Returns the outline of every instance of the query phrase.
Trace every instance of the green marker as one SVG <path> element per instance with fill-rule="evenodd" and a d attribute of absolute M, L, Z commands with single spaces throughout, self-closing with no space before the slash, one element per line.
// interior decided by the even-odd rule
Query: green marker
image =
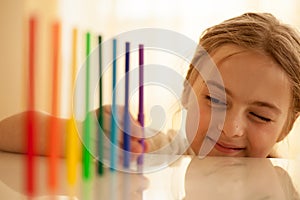
<path fill-rule="evenodd" d="M 83 126 L 83 145 L 84 143 L 83 150 L 82 158 L 83 166 L 83 179 L 88 181 L 91 177 L 91 156 L 89 152 L 89 150 L 91 146 L 90 141 L 90 137 L 92 125 L 91 114 L 89 114 L 89 110 L 90 104 L 89 106 L 90 96 L 89 90 L 90 86 L 90 56 L 89 58 L 90 50 L 90 34 L 88 31 L 86 34 L 86 82 L 85 101 L 86 99 L 85 106 L 85 114 L 86 114 Z"/>
<path fill-rule="evenodd" d="M 102 37 L 100 36 L 98 36 L 99 54 L 99 74 L 100 78 L 99 83 L 99 108 L 98 123 L 99 121 L 98 138 L 98 174 L 101 175 L 104 173 L 103 166 L 103 141 L 104 127 L 103 129 L 104 121 L 102 103 L 102 50 L 101 46 L 102 42 Z"/>

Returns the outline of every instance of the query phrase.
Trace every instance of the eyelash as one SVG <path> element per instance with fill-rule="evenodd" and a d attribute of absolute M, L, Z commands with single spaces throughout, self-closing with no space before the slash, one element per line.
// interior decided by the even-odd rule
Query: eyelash
<path fill-rule="evenodd" d="M 215 104 L 223 106 L 227 106 L 227 103 L 226 103 L 222 101 L 217 98 L 212 97 L 208 95 L 206 95 L 205 98 L 211 102 L 213 104 Z"/>
<path fill-rule="evenodd" d="M 211 102 L 209 103 L 215 104 L 221 106 L 227 106 L 227 104 L 220 100 L 216 98 L 212 97 L 208 95 L 206 95 L 205 98 Z M 266 122 L 270 122 L 273 121 L 269 118 L 264 117 L 257 114 L 253 112 L 250 112 L 250 114 L 258 119 L 263 121 Z"/>
<path fill-rule="evenodd" d="M 271 120 L 271 119 L 258 115 L 252 112 L 249 113 L 260 120 L 264 121 L 265 122 L 270 122 Z"/>

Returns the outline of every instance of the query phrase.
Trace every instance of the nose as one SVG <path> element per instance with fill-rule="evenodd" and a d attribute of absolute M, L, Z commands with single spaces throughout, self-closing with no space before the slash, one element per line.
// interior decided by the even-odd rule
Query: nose
<path fill-rule="evenodd" d="M 244 135 L 245 133 L 245 125 L 246 123 L 244 118 L 243 117 L 242 113 L 241 113 L 237 111 L 236 112 L 232 111 L 227 111 L 225 119 L 225 122 L 221 133 L 228 137 L 240 137 Z M 219 129 L 221 128 L 220 126 Z"/>

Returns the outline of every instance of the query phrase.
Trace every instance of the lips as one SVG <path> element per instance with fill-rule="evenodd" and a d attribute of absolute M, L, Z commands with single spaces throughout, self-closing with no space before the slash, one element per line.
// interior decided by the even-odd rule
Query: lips
<path fill-rule="evenodd" d="M 225 153 L 237 153 L 246 149 L 245 147 L 239 146 L 235 144 L 226 143 L 221 141 L 217 141 L 219 142 L 215 142 L 215 144 L 214 148 L 219 151 Z M 211 140 L 212 140 L 214 139 L 208 138 Z"/>
<path fill-rule="evenodd" d="M 222 147 L 225 148 L 237 150 L 241 150 L 245 148 L 241 147 L 239 147 L 234 145 L 222 143 L 223 142 L 219 142 L 215 143 Z"/>
<path fill-rule="evenodd" d="M 245 149 L 245 148 L 238 147 L 234 145 L 221 143 L 219 142 L 217 142 L 214 147 L 214 148 L 220 152 L 228 154 L 237 153 Z"/>

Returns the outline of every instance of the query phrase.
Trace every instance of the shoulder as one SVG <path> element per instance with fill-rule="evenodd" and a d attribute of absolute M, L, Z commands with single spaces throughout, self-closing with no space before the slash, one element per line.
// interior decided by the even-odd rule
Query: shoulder
<path fill-rule="evenodd" d="M 300 198 L 299 194 L 294 186 L 294 185 L 291 178 L 287 172 L 283 169 L 280 167 L 276 166 L 274 167 L 280 183 L 282 189 L 285 195 L 286 199 L 297 199 L 299 200 Z"/>

